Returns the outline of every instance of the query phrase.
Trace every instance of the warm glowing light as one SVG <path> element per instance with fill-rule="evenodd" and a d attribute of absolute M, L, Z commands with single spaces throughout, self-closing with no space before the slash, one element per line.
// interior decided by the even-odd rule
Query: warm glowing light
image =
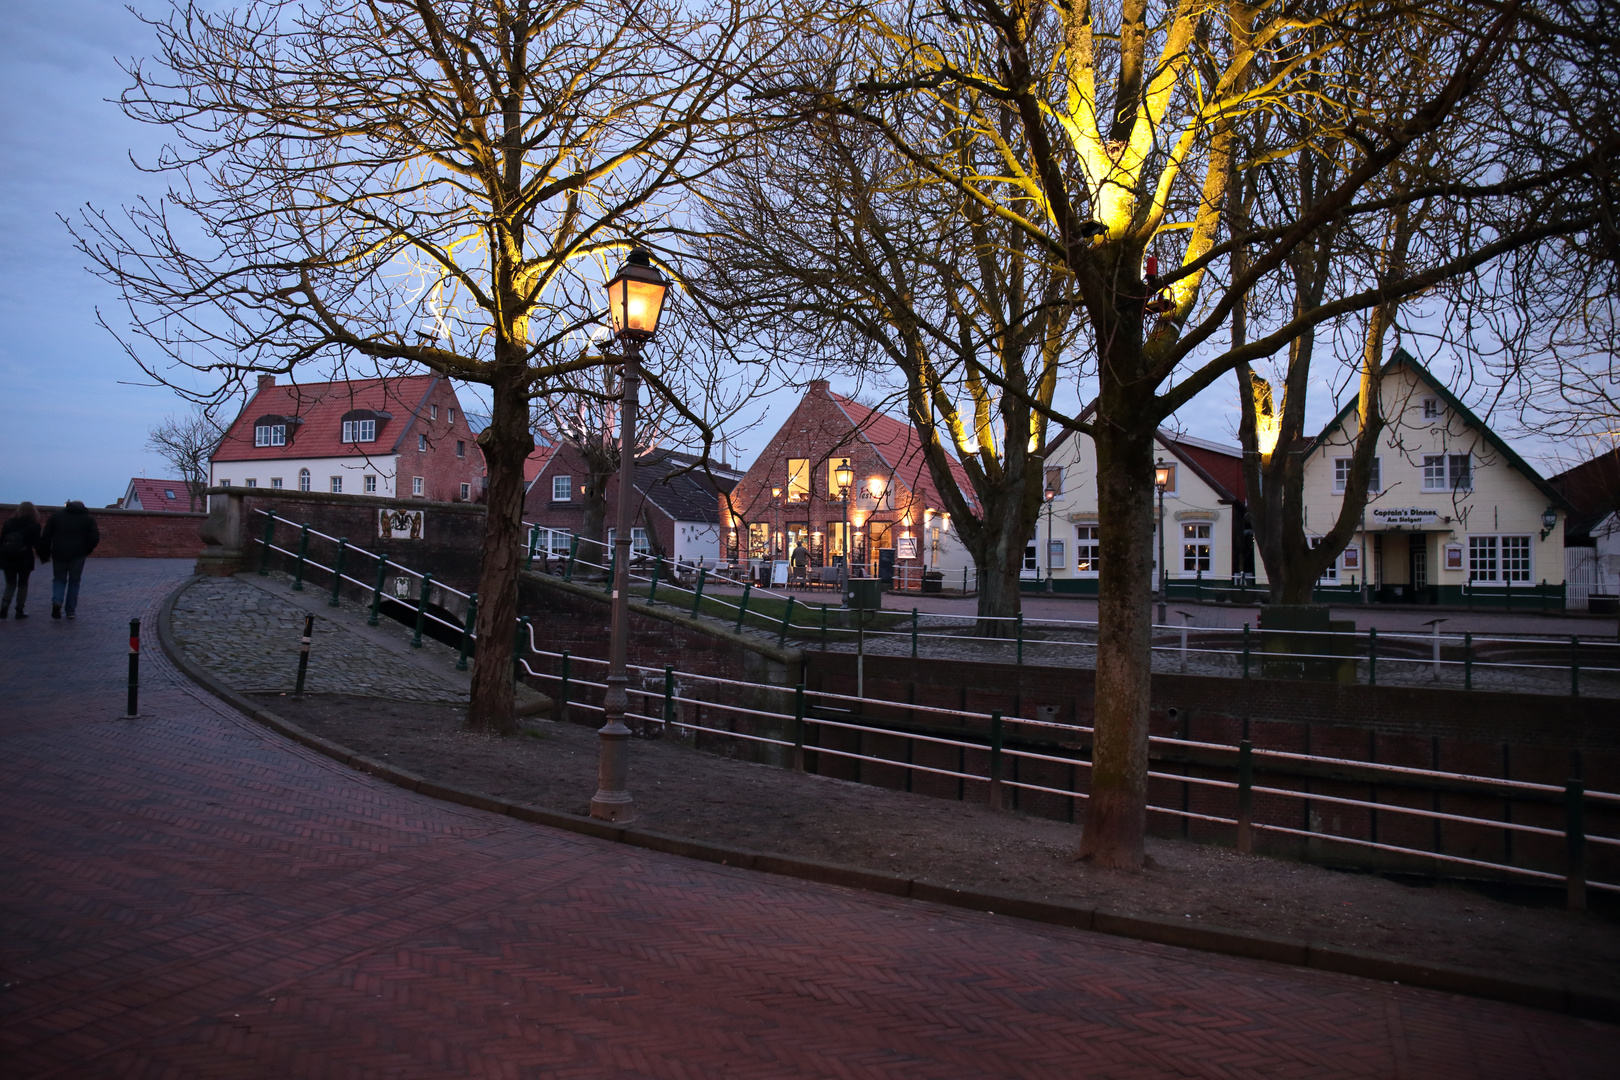
<path fill-rule="evenodd" d="M 1257 446 L 1262 457 L 1269 457 L 1277 445 L 1280 434 L 1281 411 L 1274 407 L 1272 389 L 1268 381 L 1257 375 L 1251 375 L 1251 391 L 1255 413 Z"/>
<path fill-rule="evenodd" d="M 853 479 L 853 472 L 847 459 L 843 459 L 835 472 L 835 481 L 841 489 L 846 489 L 851 486 Z"/>
<path fill-rule="evenodd" d="M 1162 461 L 1156 462 L 1154 485 L 1161 489 L 1169 488 L 1172 470 L 1170 466 Z"/>
<path fill-rule="evenodd" d="M 652 266 L 647 252 L 639 248 L 632 251 L 617 275 L 607 283 L 609 313 L 616 336 L 640 340 L 650 339 L 656 333 L 669 282 Z"/>

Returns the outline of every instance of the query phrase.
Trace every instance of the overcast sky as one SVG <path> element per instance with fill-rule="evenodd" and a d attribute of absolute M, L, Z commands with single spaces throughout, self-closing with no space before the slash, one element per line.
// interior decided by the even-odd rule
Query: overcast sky
<path fill-rule="evenodd" d="M 95 322 L 98 308 L 114 327 L 124 322 L 118 295 L 87 272 L 57 214 L 70 217 L 87 204 L 112 211 L 142 194 L 159 195 L 163 186 L 131 165 L 130 156 L 150 161 L 161 134 L 125 119 L 112 102 L 127 83 L 118 61 L 151 53 L 152 34 L 116 0 L 10 0 L 0 54 L 0 305 L 0 399 L 6 410 L 0 426 L 0 503 L 25 499 L 54 504 L 73 497 L 101 507 L 120 498 L 131 475 L 167 476 L 167 465 L 143 448 L 150 427 L 186 407 L 166 388 L 141 385 L 147 380 L 113 337 Z M 1227 380 L 1208 392 L 1179 418 L 1186 433 L 1235 445 L 1233 383 Z M 763 417 L 732 446 L 732 460 L 749 463 L 790 411 L 799 394 L 784 388 L 765 403 Z M 1312 395 L 1311 430 L 1315 430 L 1335 412 L 1328 394 L 1319 389 Z M 1539 466 L 1537 446 L 1515 438 L 1514 443 Z M 136 5 L 152 13 L 162 8 L 151 2 Z"/>

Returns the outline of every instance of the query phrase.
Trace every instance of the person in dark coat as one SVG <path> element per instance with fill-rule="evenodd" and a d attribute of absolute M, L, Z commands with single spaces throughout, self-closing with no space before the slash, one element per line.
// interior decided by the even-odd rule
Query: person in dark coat
<path fill-rule="evenodd" d="M 33 503 L 25 501 L 19 503 L 13 515 L 0 526 L 0 568 L 4 574 L 4 593 L 0 603 L 0 619 L 7 618 L 14 594 L 16 601 L 16 618 L 20 620 L 28 617 L 25 611 L 29 578 L 34 567 L 36 550 L 41 538 L 41 527 L 37 511 Z"/>
<path fill-rule="evenodd" d="M 67 619 L 74 619 L 83 568 L 88 557 L 100 541 L 99 528 L 81 501 L 72 500 L 50 517 L 42 531 L 38 552 L 42 561 L 48 559 L 53 565 L 52 618 L 61 618 L 65 610 Z"/>

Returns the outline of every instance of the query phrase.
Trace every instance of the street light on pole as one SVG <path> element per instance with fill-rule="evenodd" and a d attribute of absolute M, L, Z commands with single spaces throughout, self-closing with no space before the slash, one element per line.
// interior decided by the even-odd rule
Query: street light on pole
<path fill-rule="evenodd" d="M 844 525 L 843 540 L 843 560 L 841 578 L 841 589 L 847 586 L 852 548 L 849 508 L 849 494 L 853 479 L 853 472 L 848 458 L 841 461 L 834 474 L 835 480 L 840 489 L 842 504 Z"/>
<path fill-rule="evenodd" d="M 1163 624 L 1166 619 L 1167 584 L 1166 579 L 1164 501 L 1165 491 L 1170 481 L 1171 473 L 1171 466 L 1159 458 L 1155 464 L 1155 486 L 1158 498 L 1158 529 L 1159 623 Z"/>
<path fill-rule="evenodd" d="M 646 250 L 634 249 L 617 275 L 606 284 L 609 312 L 614 334 L 623 346 L 621 401 L 621 454 L 614 545 L 609 662 L 603 706 L 604 724 L 600 731 L 599 788 L 590 805 L 591 817 L 613 822 L 629 822 L 635 818 L 634 802 L 627 789 L 629 728 L 623 723 L 627 705 L 628 583 L 629 579 L 636 416 L 640 383 L 639 364 L 641 346 L 656 334 L 669 283 L 652 264 Z"/>
<path fill-rule="evenodd" d="M 1046 593 L 1053 593 L 1054 589 L 1052 577 L 1052 570 L 1050 558 L 1053 546 L 1053 523 L 1052 514 L 1057 492 L 1053 486 L 1049 484 L 1044 490 L 1043 499 L 1046 505 L 1048 521 L 1048 542 L 1045 562 L 1046 578 Z"/>

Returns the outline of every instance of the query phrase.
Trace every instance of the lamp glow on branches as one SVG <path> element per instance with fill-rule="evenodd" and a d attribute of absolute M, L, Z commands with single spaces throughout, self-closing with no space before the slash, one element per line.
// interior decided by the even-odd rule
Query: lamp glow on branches
<path fill-rule="evenodd" d="M 631 251 L 625 264 L 606 286 L 609 302 L 609 313 L 615 337 L 637 341 L 649 341 L 656 333 L 670 282 L 652 265 L 648 251 L 638 248 Z"/>
<path fill-rule="evenodd" d="M 1254 406 L 1257 448 L 1263 459 L 1269 458 L 1276 446 L 1280 435 L 1281 410 L 1274 405 L 1272 389 L 1269 382 L 1257 375 L 1251 375 L 1251 392 Z"/>

